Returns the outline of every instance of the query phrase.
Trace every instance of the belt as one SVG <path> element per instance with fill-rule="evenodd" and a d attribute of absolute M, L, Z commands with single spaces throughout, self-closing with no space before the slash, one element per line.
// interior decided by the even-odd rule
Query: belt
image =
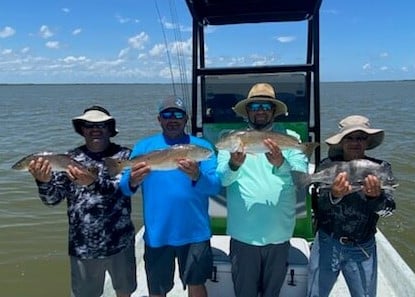
<path fill-rule="evenodd" d="M 370 256 L 366 250 L 361 246 L 359 241 L 350 237 L 344 236 L 336 237 L 333 233 L 329 235 L 333 238 L 333 239 L 338 240 L 341 245 L 358 247 L 364 254 L 369 260 Z"/>
<path fill-rule="evenodd" d="M 356 244 L 357 242 L 357 241 L 349 237 L 343 236 L 342 236 L 338 238 L 338 241 L 341 243 L 339 244 L 345 245 Z M 336 239 L 337 239 L 336 237 L 332 237 Z"/>
<path fill-rule="evenodd" d="M 342 245 L 358 245 L 359 241 L 351 237 L 347 236 L 338 236 L 337 234 L 333 233 L 329 233 L 325 232 L 327 235 L 337 241 Z"/>

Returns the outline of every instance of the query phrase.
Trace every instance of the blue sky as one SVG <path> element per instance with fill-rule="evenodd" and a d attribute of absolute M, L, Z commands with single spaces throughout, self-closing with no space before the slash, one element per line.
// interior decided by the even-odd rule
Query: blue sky
<path fill-rule="evenodd" d="M 0 12 L 0 83 L 170 83 L 172 72 L 176 81 L 184 71 L 191 72 L 191 19 L 184 0 L 64 0 L 60 1 L 42 0 L 2 1 Z M 415 0 L 386 1 L 352 0 L 323 0 L 321 11 L 321 81 L 354 81 L 415 79 Z M 299 63 L 305 61 L 305 23 L 291 24 L 274 25 L 264 24 L 210 28 L 206 37 L 208 61 L 210 66 L 281 64 Z"/>

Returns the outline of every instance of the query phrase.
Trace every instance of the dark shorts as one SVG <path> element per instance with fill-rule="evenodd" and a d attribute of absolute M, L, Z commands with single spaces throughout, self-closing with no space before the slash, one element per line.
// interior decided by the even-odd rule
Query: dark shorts
<path fill-rule="evenodd" d="M 210 241 L 189 244 L 181 246 L 165 246 L 157 248 L 153 248 L 145 245 L 145 254 L 144 252 L 145 267 L 147 278 L 147 282 L 149 293 L 155 295 L 162 295 L 167 293 L 173 288 L 174 284 L 175 261 L 177 260 L 179 268 L 180 277 L 183 284 L 184 288 L 188 285 L 201 285 L 205 283 L 207 279 L 211 277 L 213 264 L 211 248 L 210 247 Z"/>
<path fill-rule="evenodd" d="M 125 294 L 131 294 L 136 290 L 137 284 L 136 268 L 135 249 L 134 245 L 117 254 L 101 259 L 86 259 L 86 260 L 71 256 L 70 258 L 71 274 L 71 282 L 72 292 L 71 297 L 97 297 L 102 296 L 105 279 L 106 270 L 110 274 L 114 290 L 117 292 Z"/>
<path fill-rule="evenodd" d="M 286 276 L 288 255 L 290 245 L 288 241 L 280 244 L 270 244 L 263 246 L 255 246 L 231 239 L 230 246 L 230 253 L 232 264 L 232 275 L 236 296 L 243 297 L 248 297 L 257 296 L 260 291 L 262 297 L 273 297 L 278 296 Z"/>

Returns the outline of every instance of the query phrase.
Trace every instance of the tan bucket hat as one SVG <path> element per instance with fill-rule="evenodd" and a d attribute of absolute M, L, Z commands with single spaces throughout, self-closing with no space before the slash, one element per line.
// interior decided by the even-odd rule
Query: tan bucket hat
<path fill-rule="evenodd" d="M 384 138 L 384 130 L 380 129 L 374 129 L 370 127 L 370 122 L 368 118 L 360 115 L 352 115 L 342 119 L 339 123 L 339 132 L 332 136 L 326 139 L 325 142 L 330 146 L 328 154 L 330 158 L 341 155 L 343 154 L 341 142 L 344 137 L 349 134 L 358 131 L 362 131 L 368 135 L 367 144 L 367 150 L 373 149 L 381 144 Z"/>

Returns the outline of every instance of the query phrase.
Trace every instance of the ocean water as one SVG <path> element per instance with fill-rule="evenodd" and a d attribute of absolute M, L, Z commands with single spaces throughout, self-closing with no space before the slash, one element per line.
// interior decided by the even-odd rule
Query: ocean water
<path fill-rule="evenodd" d="M 85 108 L 94 104 L 99 104 L 109 109 L 117 121 L 117 128 L 121 131 L 112 141 L 131 147 L 140 138 L 160 131 L 155 113 L 159 100 L 172 92 L 170 85 L 150 84 L 103 85 L 97 84 L 82 84 L 78 85 L 0 85 L 0 188 L 0 296 L 17 297 L 36 297 L 69 296 L 70 278 L 67 251 L 67 220 L 65 203 L 54 207 L 43 206 L 38 197 L 35 183 L 29 173 L 10 170 L 11 165 L 25 155 L 39 151 L 63 152 L 82 143 L 84 139 L 74 132 L 71 123 L 71 118 L 80 115 Z M 413 102 L 415 94 L 415 81 L 399 81 L 395 82 L 371 82 L 323 83 L 321 89 L 321 119 L 323 140 L 337 130 L 337 121 L 350 114 L 368 115 L 374 128 L 383 128 L 386 132 L 384 143 L 368 154 L 391 162 L 394 173 L 400 184 L 395 194 L 398 208 L 394 216 L 380 220 L 378 226 L 411 267 L 415 271 L 415 236 L 412 230 L 415 226 L 415 201 L 412 197 L 415 190 L 415 116 L 415 106 Z M 142 224 L 140 196 L 133 197 L 133 217 L 137 230 Z M 322 157 L 326 152 L 326 147 L 322 144 Z"/>

